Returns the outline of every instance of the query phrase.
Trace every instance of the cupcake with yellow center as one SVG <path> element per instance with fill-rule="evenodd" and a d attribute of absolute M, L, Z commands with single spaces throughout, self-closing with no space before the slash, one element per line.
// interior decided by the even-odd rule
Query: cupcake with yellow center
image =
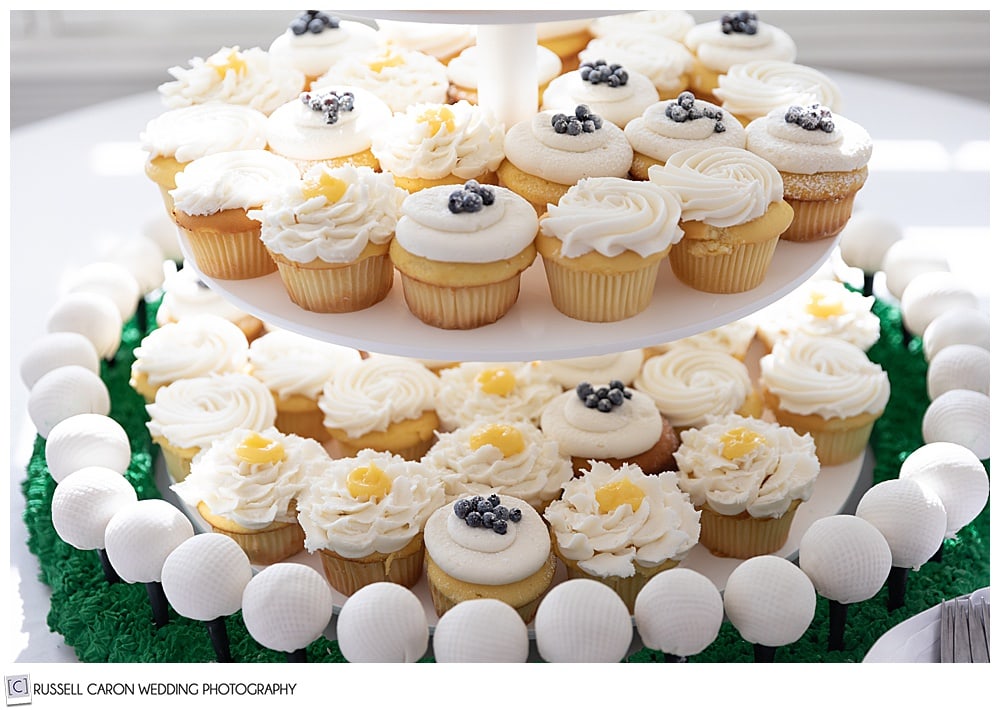
<path fill-rule="evenodd" d="M 604 462 L 594 462 L 584 475 L 564 484 L 562 497 L 547 507 L 543 515 L 550 526 L 556 554 L 565 565 L 570 578 L 594 579 L 610 587 L 622 598 L 631 613 L 634 609 L 636 597 L 647 581 L 660 572 L 677 566 L 697 543 L 700 535 L 699 514 L 688 498 L 680 489 L 674 471 L 648 476 L 635 464 L 624 464 L 617 468 Z"/>
<path fill-rule="evenodd" d="M 641 114 L 647 106 L 659 100 L 658 92 L 648 77 L 619 63 L 609 62 L 602 58 L 582 63 L 578 70 L 559 76 L 552 80 L 542 97 L 541 109 L 569 112 L 574 110 L 577 105 L 584 104 L 604 119 L 622 128 L 632 119 Z"/>
<path fill-rule="evenodd" d="M 536 246 L 542 258 L 553 305 L 562 313 L 574 319 L 593 322 L 620 321 L 643 312 L 652 301 L 660 265 L 684 234 L 680 229 L 681 205 L 672 192 L 650 182 L 633 181 L 623 178 L 586 178 L 570 188 L 541 218 Z"/>
<path fill-rule="evenodd" d="M 389 248 L 405 193 L 394 185 L 391 177 L 366 167 L 318 165 L 248 215 L 262 223 L 260 240 L 277 266 L 282 283 L 292 301 L 305 310 L 323 313 L 338 313 L 358 311 L 382 301 L 391 289 L 394 277 Z"/>
<path fill-rule="evenodd" d="M 534 261 L 536 254 L 534 241 L 537 230 L 537 216 L 531 204 L 510 190 L 480 184 L 470 179 L 459 189 L 444 184 L 411 193 L 403 203 L 395 237 L 389 248 L 391 262 L 400 275 L 406 304 L 411 313 L 427 324 L 444 329 L 470 329 L 490 324 L 498 320 L 512 308 L 519 296 L 521 275 Z"/>
<path fill-rule="evenodd" d="M 462 498 L 435 511 L 427 521 L 424 534 L 426 548 L 425 565 L 433 605 L 439 617 L 462 601 L 480 598 L 498 599 L 514 608 L 526 624 L 532 620 L 542 597 L 552 582 L 556 566 L 548 530 L 541 516 L 526 502 L 515 497 L 495 494 Z"/>
<path fill-rule="evenodd" d="M 680 41 L 663 37 L 648 31 L 630 33 L 615 33 L 592 39 L 579 55 L 580 67 L 599 59 L 626 66 L 629 70 L 648 78 L 656 92 L 656 97 L 649 103 L 670 98 L 687 89 L 690 82 L 689 76 L 693 61 L 691 53 Z"/>
<path fill-rule="evenodd" d="M 391 173 L 397 185 L 412 193 L 427 188 L 442 185 L 461 185 L 472 178 L 482 183 L 496 184 L 495 172 L 503 159 L 504 127 L 483 109 L 466 101 L 460 101 L 453 104 L 421 102 L 395 113 L 390 121 L 383 125 L 373 139 L 372 150 L 383 171 Z"/>
<path fill-rule="evenodd" d="M 481 54 L 478 46 L 474 45 L 465 49 L 447 65 L 447 74 L 449 81 L 448 100 L 453 103 L 463 99 L 472 104 L 478 104 L 478 85 L 483 72 L 480 58 Z M 543 94 L 550 82 L 562 73 L 562 64 L 560 58 L 552 51 L 538 44 L 536 48 L 536 66 L 538 89 L 537 105 L 541 104 Z"/>
<path fill-rule="evenodd" d="M 445 497 L 442 483 L 428 466 L 390 453 L 367 449 L 358 452 L 356 456 L 331 460 L 298 496 L 298 520 L 305 533 L 305 548 L 311 553 L 319 552 L 326 577 L 334 589 L 348 597 L 363 586 L 378 582 L 391 582 L 412 588 L 421 578 L 423 567 L 425 523 L 434 511 L 444 504 Z"/>
<path fill-rule="evenodd" d="M 483 362 L 462 362 L 458 366 L 441 370 L 438 376 L 440 384 L 435 401 L 442 431 L 448 432 L 478 422 L 505 422 L 526 421 L 537 425 L 544 405 L 563 391 L 557 381 L 536 362 L 489 363 Z"/>
<path fill-rule="evenodd" d="M 195 507 L 213 531 L 233 538 L 247 554 L 252 564 L 267 565 L 280 561 L 304 550 L 304 533 L 297 520 L 296 500 L 300 494 L 329 462 L 329 456 L 319 443 L 307 438 L 283 434 L 272 427 L 259 431 L 237 429 L 216 440 L 192 461 L 191 473 L 181 482 L 170 487 L 187 504 Z"/>
<path fill-rule="evenodd" d="M 561 455 L 557 441 L 546 438 L 538 428 L 529 422 L 475 423 L 448 433 L 439 433 L 438 440 L 422 459 L 440 470 L 449 500 L 494 492 L 519 498 L 540 512 L 561 493 L 561 485 L 572 477 L 572 467 L 569 457 Z"/>
<path fill-rule="evenodd" d="M 304 173 L 318 163 L 334 167 L 347 164 L 379 170 L 379 162 L 371 151 L 372 138 L 382 125 L 390 119 L 392 112 L 382 100 L 366 90 L 354 87 L 336 85 L 327 87 L 323 92 L 306 92 L 275 110 L 267 119 L 266 131 L 268 148 L 273 152 L 289 159 Z"/>
<path fill-rule="evenodd" d="M 340 456 L 353 456 L 365 448 L 394 453 L 408 460 L 419 460 L 433 444 L 439 420 L 435 407 L 435 397 L 440 385 L 438 376 L 417 361 L 403 357 L 374 354 L 359 361 L 346 364 L 324 387 L 318 404 L 324 415 L 324 423 Z"/>
<path fill-rule="evenodd" d="M 283 33 L 275 38 L 268 47 L 268 54 L 274 63 L 289 66 L 305 75 L 306 87 L 328 70 L 338 59 L 355 54 L 374 51 L 379 47 L 379 37 L 375 29 L 359 22 L 344 21 L 334 14 L 320 11 L 310 10 L 301 13 L 294 18 Z"/>
<path fill-rule="evenodd" d="M 753 556 L 775 553 L 785 545 L 794 516 L 801 503 L 810 499 L 820 467 L 812 437 L 799 435 L 793 429 L 758 419 L 732 414 L 715 418 L 703 427 L 681 432 L 681 444 L 676 453 L 679 485 L 701 513 L 701 544 L 717 556 L 746 559 Z"/>

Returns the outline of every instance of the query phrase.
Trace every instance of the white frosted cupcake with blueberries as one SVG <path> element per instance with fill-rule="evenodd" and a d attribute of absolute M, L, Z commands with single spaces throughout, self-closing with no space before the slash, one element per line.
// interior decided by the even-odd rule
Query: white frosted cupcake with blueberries
<path fill-rule="evenodd" d="M 376 29 L 359 22 L 344 21 L 332 13 L 310 10 L 301 13 L 292 20 L 284 32 L 276 37 L 268 47 L 268 54 L 275 63 L 289 66 L 305 75 L 306 88 L 330 68 L 338 59 L 355 54 L 377 50 L 380 43 Z"/>
<path fill-rule="evenodd" d="M 650 80 L 658 95 L 653 101 L 668 99 L 688 88 L 690 70 L 693 60 L 691 53 L 679 40 L 667 38 L 649 31 L 628 33 L 613 33 L 592 39 L 578 57 L 582 65 L 601 59 L 628 67 L 630 71 L 638 72 Z"/>
<path fill-rule="evenodd" d="M 625 65 L 599 58 L 581 64 L 579 70 L 561 75 L 552 80 L 543 94 L 541 108 L 545 110 L 554 110 L 570 113 L 577 105 L 584 104 L 603 118 L 622 128 L 632 119 L 641 114 L 647 106 L 659 100 L 659 94 L 649 78 Z"/>

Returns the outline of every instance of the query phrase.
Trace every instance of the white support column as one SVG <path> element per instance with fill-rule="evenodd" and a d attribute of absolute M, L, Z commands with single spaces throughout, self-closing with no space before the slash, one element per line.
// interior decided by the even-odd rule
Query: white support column
<path fill-rule="evenodd" d="M 538 101 L 537 66 L 537 36 L 535 24 L 530 23 L 520 24 L 489 24 L 477 26 L 477 43 L 479 50 L 480 77 L 478 87 L 478 104 L 504 123 L 506 130 L 516 123 L 529 118 L 537 112 Z"/>

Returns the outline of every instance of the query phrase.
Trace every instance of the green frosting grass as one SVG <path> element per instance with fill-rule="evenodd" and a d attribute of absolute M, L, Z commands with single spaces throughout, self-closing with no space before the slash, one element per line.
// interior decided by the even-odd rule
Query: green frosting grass
<path fill-rule="evenodd" d="M 41 581 L 51 588 L 51 603 L 47 621 L 51 630 L 62 635 L 83 662 L 105 663 L 126 662 L 213 662 L 216 658 L 205 625 L 170 612 L 170 623 L 155 629 L 144 585 L 106 582 L 96 551 L 80 551 L 59 539 L 51 523 L 51 498 L 56 485 L 45 467 L 44 440 L 38 436 L 22 487 L 26 502 L 24 519 L 28 532 L 28 547 L 39 560 Z M 873 643 L 892 626 L 944 600 L 989 585 L 989 504 L 954 540 L 945 541 L 941 562 L 929 562 L 909 575 L 904 607 L 887 612 L 887 590 L 849 608 L 842 652 L 827 652 L 829 617 L 827 600 L 817 597 L 817 613 L 802 639 L 777 650 L 775 662 L 860 662 Z M 899 309 L 877 300 L 873 310 L 881 319 L 882 337 L 868 354 L 887 371 L 891 385 L 891 398 L 871 437 L 875 483 L 896 477 L 902 460 L 922 444 L 921 417 L 929 402 L 926 391 L 926 366 L 918 339 L 903 343 Z M 102 376 L 110 391 L 113 405 L 110 414 L 128 432 L 133 454 L 126 476 L 141 499 L 161 497 L 154 480 L 154 463 L 159 452 L 149 437 L 143 400 L 128 384 L 132 355 L 144 332 L 134 318 L 123 329 L 122 347 L 113 364 L 102 363 Z M 717 640 L 688 662 L 753 662 L 753 650 L 729 622 L 724 622 Z M 226 620 L 232 655 L 237 662 L 284 662 L 284 654 L 261 647 L 248 633 L 238 612 Z M 346 662 L 336 643 L 321 637 L 307 648 L 308 662 Z M 644 648 L 628 658 L 626 662 L 655 662 L 663 660 L 662 653 Z M 155 327 L 156 303 L 152 303 L 147 314 L 149 328 Z"/>

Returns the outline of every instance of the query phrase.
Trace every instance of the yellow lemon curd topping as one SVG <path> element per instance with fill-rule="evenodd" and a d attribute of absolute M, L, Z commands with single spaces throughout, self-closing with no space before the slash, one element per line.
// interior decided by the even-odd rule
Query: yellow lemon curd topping
<path fill-rule="evenodd" d="M 388 495 L 392 487 L 392 479 L 374 463 L 370 463 L 366 466 L 361 466 L 354 469 L 348 474 L 347 487 L 351 496 L 360 501 L 370 501 L 377 502 Z"/>
<path fill-rule="evenodd" d="M 744 427 L 738 427 L 727 432 L 721 436 L 722 450 L 722 455 L 730 461 L 744 456 L 766 442 L 766 438 L 758 433 Z"/>
<path fill-rule="evenodd" d="M 623 504 L 629 504 L 635 513 L 646 496 L 638 486 L 628 479 L 622 479 L 607 484 L 596 490 L 595 495 L 601 513 L 606 514 L 611 513 Z"/>
<path fill-rule="evenodd" d="M 373 72 L 380 73 L 383 69 L 402 65 L 405 62 L 402 56 L 394 53 L 387 49 L 381 56 L 368 64 L 368 66 Z"/>
<path fill-rule="evenodd" d="M 305 181 L 303 185 L 303 195 L 307 200 L 319 196 L 324 196 L 329 203 L 333 204 L 339 201 L 346 191 L 348 186 L 346 182 L 328 174 L 322 171 L 318 180 L 312 179 Z"/>
<path fill-rule="evenodd" d="M 486 393 L 501 396 L 508 396 L 513 392 L 517 384 L 515 376 L 509 369 L 501 367 L 485 369 L 477 375 L 476 380 L 480 388 Z"/>
<path fill-rule="evenodd" d="M 232 49 L 222 64 L 211 64 L 219 76 L 220 80 L 224 79 L 228 71 L 232 70 L 238 75 L 243 74 L 246 70 L 246 64 L 237 50 Z"/>
<path fill-rule="evenodd" d="M 455 130 L 454 114 L 452 110 L 446 106 L 429 108 L 417 117 L 417 122 L 426 123 L 428 124 L 430 136 L 436 135 L 440 130 L 442 126 L 446 127 L 447 131 L 452 132 Z"/>
<path fill-rule="evenodd" d="M 276 441 L 265 437 L 255 432 L 249 434 L 236 448 L 235 453 L 242 460 L 251 464 L 278 463 L 284 460 L 286 456 L 284 448 L 280 441 Z"/>
<path fill-rule="evenodd" d="M 824 294 L 814 292 L 810 294 L 809 302 L 805 308 L 806 312 L 815 317 L 822 318 L 826 318 L 843 315 L 845 311 L 843 303 L 835 300 L 825 300 Z"/>
<path fill-rule="evenodd" d="M 485 445 L 492 445 L 499 449 L 506 458 L 524 451 L 525 445 L 523 436 L 517 428 L 506 424 L 491 424 L 481 428 L 470 437 L 470 444 L 474 451 Z"/>

